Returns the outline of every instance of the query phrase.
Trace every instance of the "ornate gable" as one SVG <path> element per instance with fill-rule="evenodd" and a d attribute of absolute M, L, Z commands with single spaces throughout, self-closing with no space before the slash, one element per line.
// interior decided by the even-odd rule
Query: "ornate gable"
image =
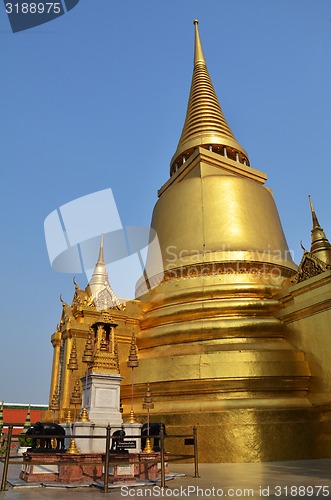
<path fill-rule="evenodd" d="M 318 275 L 331 268 L 331 266 L 329 266 L 312 254 L 312 253 L 305 250 L 301 262 L 300 262 L 297 274 L 293 277 L 293 283 L 299 283 Z"/>

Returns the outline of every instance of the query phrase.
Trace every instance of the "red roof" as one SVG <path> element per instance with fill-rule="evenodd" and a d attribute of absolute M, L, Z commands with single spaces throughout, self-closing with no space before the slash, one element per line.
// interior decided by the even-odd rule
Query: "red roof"
<path fill-rule="evenodd" d="M 3 421 L 5 425 L 10 423 L 15 424 L 13 429 L 13 433 L 17 434 L 21 433 L 28 414 L 28 405 L 8 405 L 4 404 L 3 413 Z M 42 413 L 47 409 L 47 405 L 39 405 L 41 406 L 30 407 L 30 415 L 31 425 L 42 419 Z M 7 434 L 7 430 L 5 426 L 4 430 Z"/>

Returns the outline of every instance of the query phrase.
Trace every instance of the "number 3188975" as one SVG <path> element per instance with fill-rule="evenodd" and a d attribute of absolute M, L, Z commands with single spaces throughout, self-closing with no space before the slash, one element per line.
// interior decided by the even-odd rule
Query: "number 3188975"
<path fill-rule="evenodd" d="M 6 10 L 7 14 L 38 14 L 51 14 L 49 13 L 57 14 L 61 13 L 61 2 L 46 2 L 44 3 L 21 3 L 23 4 L 15 3 L 6 3 Z"/>

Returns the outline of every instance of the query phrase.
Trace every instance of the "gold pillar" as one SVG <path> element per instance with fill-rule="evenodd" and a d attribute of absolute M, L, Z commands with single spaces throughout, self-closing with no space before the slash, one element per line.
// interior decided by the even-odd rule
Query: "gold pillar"
<path fill-rule="evenodd" d="M 63 364 L 62 371 L 62 385 L 61 390 L 60 405 L 61 409 L 69 408 L 70 401 L 70 373 L 67 368 L 68 362 L 69 364 L 70 355 L 72 347 L 72 339 L 67 331 L 67 336 L 65 340 L 65 344 Z"/>
<path fill-rule="evenodd" d="M 54 395 L 56 388 L 58 384 L 60 368 L 60 352 L 62 336 L 60 331 L 57 331 L 52 335 L 51 342 L 54 348 L 53 355 L 52 374 L 50 388 L 49 405 L 53 404 L 52 403 L 52 399 Z"/>

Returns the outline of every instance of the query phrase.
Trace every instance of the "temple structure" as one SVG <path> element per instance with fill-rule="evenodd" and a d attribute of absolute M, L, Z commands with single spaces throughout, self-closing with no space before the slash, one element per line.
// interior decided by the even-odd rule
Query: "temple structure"
<path fill-rule="evenodd" d="M 195 47 L 193 75 L 184 127 L 175 153 L 170 163 L 170 178 L 159 190 L 151 224 L 159 239 L 163 263 L 162 276 L 142 277 L 137 284 L 137 299 L 120 304 L 110 286 L 103 257 L 102 243 L 94 275 L 85 291 L 76 286 L 72 305 L 64 304 L 60 324 L 52 337 L 54 355 L 48 417 L 63 420 L 69 411 L 74 378 L 83 378 L 87 369 L 100 362 L 100 338 L 103 351 L 111 346 L 114 364 L 118 358 L 124 418 L 144 420 L 143 400 L 149 383 L 155 407 L 150 410 L 152 421 L 166 423 L 168 433 L 189 433 L 194 425 L 198 426 L 201 460 L 227 462 L 281 460 L 331 456 L 330 412 L 331 408 L 331 354 L 329 341 L 331 318 L 331 247 L 311 205 L 313 224 L 311 249 L 305 252 L 299 267 L 292 261 L 272 193 L 265 185 L 267 176 L 250 165 L 248 154 L 235 138 L 223 114 L 207 69 L 198 31 L 199 22 L 195 21 Z M 132 409 L 130 350 L 136 341 L 140 366 L 135 369 L 133 405 Z M 70 369 L 70 356 L 74 342 L 77 353 L 77 370 Z M 90 358 L 86 356 L 87 341 L 95 346 Z M 151 249 L 147 258 L 147 268 L 155 257 Z"/>

